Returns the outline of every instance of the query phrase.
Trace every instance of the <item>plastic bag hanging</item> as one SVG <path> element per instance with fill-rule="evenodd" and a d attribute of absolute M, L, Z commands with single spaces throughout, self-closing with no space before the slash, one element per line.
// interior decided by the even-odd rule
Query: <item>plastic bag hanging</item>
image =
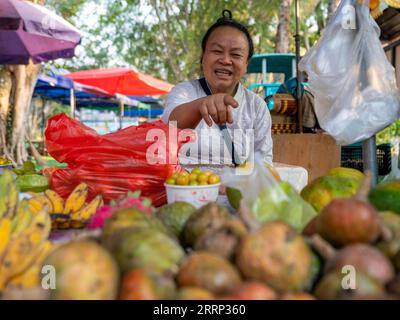
<path fill-rule="evenodd" d="M 358 0 L 343 0 L 317 44 L 302 58 L 299 66 L 301 70 L 307 72 L 311 91 L 315 98 L 315 111 L 321 127 L 329 133 L 340 145 L 347 145 L 367 139 L 392 123 L 400 116 L 400 94 L 397 88 L 394 68 L 389 62 L 382 48 L 379 38 L 380 31 L 378 26 L 370 15 L 368 5 L 361 5 Z"/>

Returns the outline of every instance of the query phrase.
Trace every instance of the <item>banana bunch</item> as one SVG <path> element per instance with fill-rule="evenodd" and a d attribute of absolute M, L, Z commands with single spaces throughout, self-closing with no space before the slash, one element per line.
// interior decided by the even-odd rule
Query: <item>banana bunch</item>
<path fill-rule="evenodd" d="M 19 192 L 11 172 L 5 171 L 0 177 L 0 293 L 16 279 L 19 279 L 19 285 L 23 287 L 28 283 L 32 287 L 39 285 L 39 276 L 40 264 L 47 255 L 52 247 L 52 243 L 48 239 L 51 229 L 51 220 L 47 210 L 47 206 L 44 206 L 42 210 L 33 214 L 30 210 L 29 202 L 25 199 L 19 202 Z"/>
<path fill-rule="evenodd" d="M 36 195 L 29 200 L 29 207 L 33 213 L 39 212 L 44 206 L 48 206 L 48 211 L 52 219 L 52 228 L 55 229 L 83 228 L 93 215 L 96 213 L 97 209 L 103 205 L 103 200 L 101 195 L 96 196 L 91 202 L 87 203 L 86 202 L 88 194 L 88 186 L 84 183 L 80 183 L 73 191 L 64 202 L 63 198 L 54 191 L 49 189 L 42 194 Z"/>

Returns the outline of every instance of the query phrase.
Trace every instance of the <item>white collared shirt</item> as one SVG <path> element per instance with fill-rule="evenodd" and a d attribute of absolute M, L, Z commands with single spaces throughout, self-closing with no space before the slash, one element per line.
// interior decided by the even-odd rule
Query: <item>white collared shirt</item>
<path fill-rule="evenodd" d="M 233 120 L 232 124 L 227 124 L 228 131 L 233 139 L 236 151 L 242 163 L 249 157 L 252 152 L 261 154 L 265 162 L 272 164 L 272 155 L 271 116 L 264 100 L 256 94 L 249 90 L 239 83 L 237 91 L 234 98 L 238 103 L 238 108 L 232 108 Z M 181 164 L 205 164 L 209 162 L 213 164 L 232 164 L 232 157 L 225 144 L 220 129 L 214 122 L 210 128 L 203 119 L 202 119 L 195 129 L 197 136 L 197 141 L 184 144 L 181 149 L 179 157 Z M 206 96 L 198 80 L 192 80 L 179 83 L 171 90 L 166 99 L 164 112 L 161 119 L 167 124 L 171 112 L 178 106 L 198 99 Z M 221 151 L 221 144 L 225 151 Z"/>

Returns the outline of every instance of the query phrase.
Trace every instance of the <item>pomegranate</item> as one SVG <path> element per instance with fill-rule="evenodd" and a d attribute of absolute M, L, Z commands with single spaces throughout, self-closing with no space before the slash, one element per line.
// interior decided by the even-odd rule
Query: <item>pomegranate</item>
<path fill-rule="evenodd" d="M 221 226 L 214 229 L 210 229 L 202 236 L 197 240 L 193 248 L 198 251 L 207 251 L 221 256 L 227 259 L 233 259 L 235 254 L 236 249 L 242 236 L 247 233 L 246 227 L 241 220 L 237 219 L 233 219 L 227 221 Z"/>
<path fill-rule="evenodd" d="M 317 233 L 317 217 L 319 216 L 317 216 L 315 217 L 309 221 L 309 222 L 304 228 L 302 234 L 309 237 Z"/>
<path fill-rule="evenodd" d="M 361 272 L 373 279 L 384 285 L 394 278 L 395 272 L 392 263 L 379 250 L 369 245 L 361 243 L 349 245 L 340 250 L 335 250 L 325 241 L 317 235 L 312 236 L 312 242 L 315 249 L 327 260 L 325 266 L 325 273 L 329 273 L 335 271 L 341 271 L 344 266 L 353 266 L 356 272 Z"/>
<path fill-rule="evenodd" d="M 297 293 L 286 293 L 280 296 L 280 300 L 316 300 L 316 298 L 312 295 L 308 293 L 303 292 L 299 292 Z"/>
<path fill-rule="evenodd" d="M 367 202 L 367 196 L 371 179 L 370 173 L 367 173 L 356 195 L 351 198 L 337 198 L 331 201 L 328 205 L 323 208 L 316 221 L 316 230 L 321 236 L 334 245 L 339 246 L 344 246 L 348 244 L 361 242 L 366 243 L 373 243 L 379 236 L 381 231 L 379 218 L 377 210 L 373 206 Z"/>
<path fill-rule="evenodd" d="M 279 292 L 289 292 L 302 290 L 308 286 L 312 277 L 312 258 L 311 251 L 302 236 L 286 223 L 279 221 L 274 221 L 263 225 L 257 230 L 244 236 L 239 244 L 236 256 L 236 261 L 239 268 L 246 278 L 263 282 Z"/>
<path fill-rule="evenodd" d="M 193 252 L 183 263 L 177 277 L 177 282 L 180 287 L 194 286 L 202 288 L 216 294 L 222 294 L 231 290 L 242 281 L 238 271 L 230 262 L 217 255 L 206 252 Z"/>
<path fill-rule="evenodd" d="M 180 289 L 177 295 L 177 299 L 180 300 L 210 300 L 214 299 L 214 295 L 210 292 L 202 288 L 196 287 L 185 287 Z"/>
<path fill-rule="evenodd" d="M 230 298 L 234 300 L 277 300 L 277 295 L 273 289 L 262 283 L 253 281 L 247 281 L 249 282 L 244 282 L 235 287 L 229 295 Z"/>
<path fill-rule="evenodd" d="M 343 286 L 344 276 L 346 276 L 339 271 L 334 271 L 324 276 L 317 284 L 314 294 L 317 299 L 326 300 L 337 300 L 360 299 L 380 299 L 385 297 L 385 291 L 383 287 L 380 283 L 361 272 L 355 272 L 355 282 L 356 286 L 353 288 L 345 289 Z"/>
<path fill-rule="evenodd" d="M 148 300 L 171 299 L 176 289 L 173 279 L 167 276 L 157 273 L 150 272 L 140 268 L 131 271 L 126 274 L 123 279 L 120 291 L 120 300 Z"/>

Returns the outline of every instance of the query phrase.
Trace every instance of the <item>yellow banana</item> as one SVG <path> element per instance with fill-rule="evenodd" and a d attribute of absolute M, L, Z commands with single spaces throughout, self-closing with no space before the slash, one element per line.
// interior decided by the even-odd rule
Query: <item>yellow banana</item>
<path fill-rule="evenodd" d="M 44 195 L 38 195 L 30 199 L 29 200 L 29 208 L 31 211 L 33 215 L 35 215 L 42 211 L 44 206 L 47 205 L 48 211 L 51 212 L 53 211 L 51 200 L 50 202 L 49 198 Z"/>
<path fill-rule="evenodd" d="M 42 265 L 44 261 L 51 252 L 55 247 L 51 242 L 47 240 L 42 245 L 39 253 L 32 265 L 23 273 L 10 279 L 9 283 L 7 283 L 13 287 L 26 288 L 34 288 L 40 285 L 40 278 Z"/>
<path fill-rule="evenodd" d="M 86 221 L 90 219 L 96 212 L 96 211 L 99 207 L 103 205 L 103 200 L 101 195 L 98 195 L 88 204 L 84 207 L 78 211 L 72 212 L 71 215 L 71 219 L 73 220 L 82 221 Z"/>
<path fill-rule="evenodd" d="M 19 193 L 18 189 L 11 172 L 7 170 L 0 175 L 0 219 L 4 217 L 8 217 L 12 219 L 16 213 L 19 199 Z"/>
<path fill-rule="evenodd" d="M 49 189 L 45 191 L 45 194 L 49 200 L 52 204 L 52 210 L 48 213 L 63 213 L 64 209 L 64 201 L 61 196 L 56 193 L 55 191 Z"/>
<path fill-rule="evenodd" d="M 66 200 L 64 209 L 63 213 L 68 214 L 79 210 L 84 206 L 88 193 L 88 188 L 87 184 L 83 183 L 80 183 L 73 191 Z"/>
<path fill-rule="evenodd" d="M 1 258 L 6 250 L 10 241 L 11 230 L 12 224 L 10 218 L 6 217 L 5 217 L 0 220 L 0 260 L 1 262 Z"/>
<path fill-rule="evenodd" d="M 22 231 L 19 237 L 10 242 L 7 249 L 4 254 L 0 264 L 0 289 L 6 285 L 9 279 L 23 273 L 35 260 L 40 252 L 42 245 L 48 238 L 51 227 L 51 219 L 44 206 L 44 209 L 34 217 L 29 227 Z"/>
<path fill-rule="evenodd" d="M 12 232 L 11 236 L 13 240 L 14 239 L 18 237 L 21 233 L 24 230 L 29 227 L 30 224 L 32 219 L 32 214 L 29 208 L 29 202 L 27 199 L 23 199 L 20 203 L 18 208 L 17 213 L 12 222 Z"/>

